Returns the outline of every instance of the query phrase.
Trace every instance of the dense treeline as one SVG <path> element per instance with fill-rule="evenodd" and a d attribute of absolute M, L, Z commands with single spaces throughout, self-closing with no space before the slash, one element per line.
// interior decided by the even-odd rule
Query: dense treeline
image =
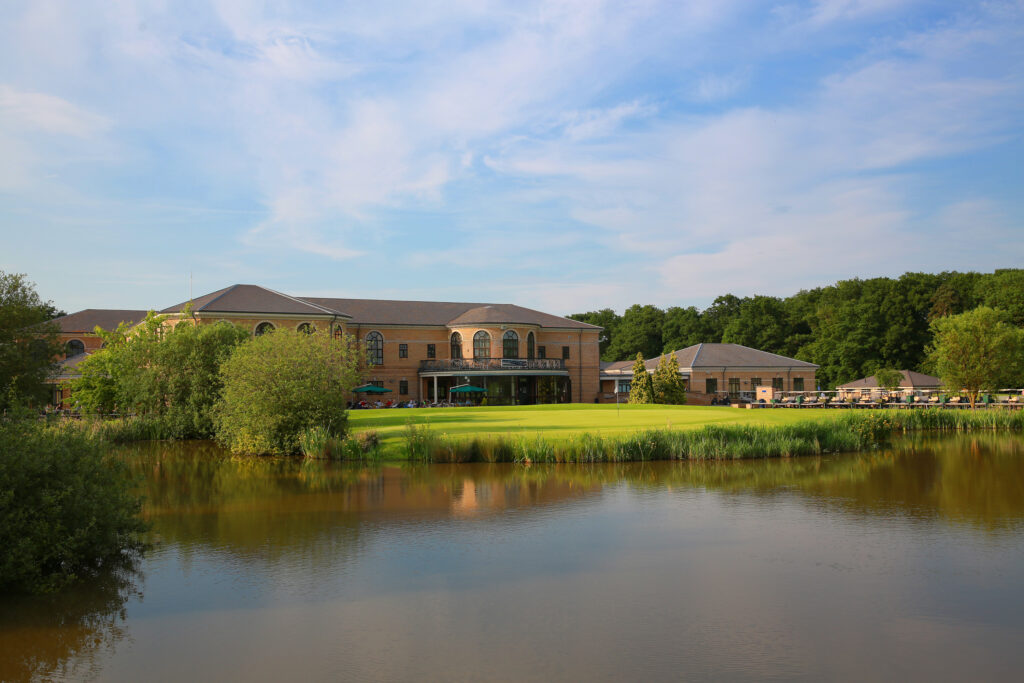
<path fill-rule="evenodd" d="M 719 297 L 706 309 L 671 307 L 665 310 L 652 305 L 633 304 L 621 316 L 609 309 L 571 315 L 575 319 L 605 327 L 601 351 L 603 361 L 631 360 L 638 352 L 647 358 L 702 342 L 736 343 L 818 364 L 821 387 L 829 387 L 872 374 L 881 367 L 927 371 L 926 349 L 932 340 L 930 322 L 985 306 L 1005 311 L 1013 325 L 1024 328 L 1024 269 L 1006 269 L 988 273 L 907 273 L 898 278 L 848 279 L 829 286 L 802 291 L 785 298 L 767 296 L 737 297 L 729 293 Z"/>

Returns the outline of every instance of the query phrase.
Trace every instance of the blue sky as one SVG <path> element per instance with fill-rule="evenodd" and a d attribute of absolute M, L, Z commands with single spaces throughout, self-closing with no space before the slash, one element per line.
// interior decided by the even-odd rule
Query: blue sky
<path fill-rule="evenodd" d="M 28 273 L 42 295 L 66 309 L 163 307 L 187 298 L 190 270 L 196 295 L 234 283 L 257 283 L 295 295 L 513 302 L 558 313 L 642 304 L 705 306 L 719 293 L 784 295 L 844 278 L 904 273 L 1024 266 L 1024 0 L 983 2 L 910 0 L 447 2 L 70 1 L 29 0 L 0 7 L 0 270 Z"/>

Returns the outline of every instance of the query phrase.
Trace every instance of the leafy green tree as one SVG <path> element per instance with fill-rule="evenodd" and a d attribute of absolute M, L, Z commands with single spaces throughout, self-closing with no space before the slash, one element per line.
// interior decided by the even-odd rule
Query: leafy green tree
<path fill-rule="evenodd" d="M 603 330 L 601 334 L 602 340 L 600 343 L 599 350 L 602 360 L 614 360 L 614 358 L 608 357 L 608 350 L 615 335 L 616 330 L 622 318 L 609 308 L 605 308 L 598 311 L 574 314 L 567 316 L 568 318 L 589 324 L 601 326 Z"/>
<path fill-rule="evenodd" d="M 898 370 L 887 368 L 881 368 L 874 373 L 878 386 L 890 392 L 896 391 L 900 387 L 903 377 L 902 373 Z"/>
<path fill-rule="evenodd" d="M 218 440 L 236 453 L 270 454 L 293 454 L 300 450 L 299 436 L 304 430 L 316 427 L 326 430 L 331 437 L 341 438 L 346 430 L 346 401 L 350 392 L 359 382 L 366 349 L 350 338 L 337 340 L 323 333 L 306 334 L 288 330 L 278 330 L 255 338 L 239 347 L 221 367 L 223 391 L 215 409 L 215 421 Z"/>
<path fill-rule="evenodd" d="M 978 284 L 979 302 L 986 306 L 1006 311 L 1009 317 L 1008 321 L 1017 326 L 1024 326 L 1024 269 L 1007 269 L 998 271 L 981 279 Z"/>
<path fill-rule="evenodd" d="M 972 309 L 977 306 L 977 299 L 976 292 L 981 281 L 987 277 L 977 273 L 954 273 L 942 273 L 943 282 L 935 290 L 930 299 L 931 306 L 928 315 L 928 321 L 950 315 L 956 315 Z"/>
<path fill-rule="evenodd" d="M 781 299 L 765 296 L 756 296 L 742 300 L 737 313 L 726 326 L 722 335 L 722 342 L 738 344 L 773 353 L 781 353 L 784 349 L 789 330 L 785 307 Z"/>
<path fill-rule="evenodd" d="M 710 306 L 701 313 L 704 337 L 702 341 L 712 343 L 722 343 L 725 330 L 733 319 L 739 316 L 743 300 L 732 294 L 726 294 L 716 298 Z"/>
<path fill-rule="evenodd" d="M 654 402 L 659 404 L 682 405 L 686 402 L 685 382 L 680 375 L 678 361 L 674 351 L 666 355 L 662 355 L 652 377 L 652 385 L 654 397 Z"/>
<path fill-rule="evenodd" d="M 636 304 L 627 309 L 616 327 L 614 337 L 607 351 L 610 360 L 625 360 L 639 353 L 652 358 L 660 355 L 662 347 L 662 333 L 665 315 L 663 311 L 655 306 Z"/>
<path fill-rule="evenodd" d="M 983 306 L 959 315 L 939 318 L 932 322 L 934 340 L 928 351 L 930 363 L 947 388 L 954 391 L 963 389 L 968 395 L 973 408 L 981 391 L 993 391 L 1008 383 L 1019 383 L 1022 379 L 1022 365 L 1024 357 L 1024 331 L 1008 323 L 1008 313 Z"/>
<path fill-rule="evenodd" d="M 111 332 L 97 329 L 106 346 L 79 364 L 80 377 L 72 382 L 72 398 L 87 412 L 103 414 L 114 412 L 130 413 L 163 421 L 170 432 L 180 438 L 207 438 L 213 435 L 212 408 L 221 392 L 220 366 L 230 355 L 234 348 L 249 338 L 249 331 L 226 322 L 209 325 L 194 325 L 187 320 L 169 328 L 166 317 L 150 312 L 138 326 L 121 325 Z"/>
<path fill-rule="evenodd" d="M 98 568 L 124 557 L 124 553 L 141 549 L 138 534 L 146 528 L 138 515 L 141 505 L 131 478 L 123 461 L 109 457 L 103 444 L 76 425 L 47 426 L 23 417 L 0 421 L 0 593 L 10 590 L 35 593 L 53 591 Z"/>
<path fill-rule="evenodd" d="M 704 342 L 704 329 L 701 314 L 695 306 L 685 307 L 671 307 L 666 310 L 662 332 L 663 344 L 662 353 L 683 349 Z"/>
<path fill-rule="evenodd" d="M 50 389 L 46 382 L 56 371 L 56 359 L 61 350 L 58 325 L 50 321 L 58 313 L 52 304 L 41 300 L 34 287 L 25 274 L 10 274 L 0 271 L 0 410 L 8 409 L 15 402 L 43 403 L 48 400 Z"/>
<path fill-rule="evenodd" d="M 637 353 L 635 362 L 632 369 L 633 373 L 630 390 L 629 403 L 634 404 L 649 404 L 654 402 L 654 388 L 651 376 L 648 372 L 644 363 L 644 359 L 642 353 Z"/>

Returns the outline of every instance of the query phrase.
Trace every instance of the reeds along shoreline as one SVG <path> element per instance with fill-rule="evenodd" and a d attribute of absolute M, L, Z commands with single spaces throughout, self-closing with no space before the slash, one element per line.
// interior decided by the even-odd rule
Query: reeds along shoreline
<path fill-rule="evenodd" d="M 802 422 L 776 426 L 713 425 L 691 430 L 647 430 L 623 436 L 603 437 L 599 434 L 583 432 L 563 440 L 549 440 L 539 436 L 482 435 L 477 437 L 454 438 L 423 425 L 408 425 L 404 436 L 406 456 L 412 460 L 441 463 L 478 462 L 552 463 L 621 462 L 664 460 L 700 460 L 790 457 L 865 450 L 877 447 L 895 433 L 919 431 L 979 431 L 984 430 L 1017 431 L 1024 429 L 1024 411 L 999 411 L 973 412 L 930 409 L 921 411 L 875 411 L 843 415 L 834 420 Z"/>

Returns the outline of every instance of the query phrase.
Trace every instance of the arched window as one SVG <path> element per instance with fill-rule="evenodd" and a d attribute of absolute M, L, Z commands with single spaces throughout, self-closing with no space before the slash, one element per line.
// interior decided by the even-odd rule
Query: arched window
<path fill-rule="evenodd" d="M 451 351 L 451 359 L 458 359 L 462 358 L 462 338 L 461 334 L 457 332 L 453 332 L 450 339 Z"/>
<path fill-rule="evenodd" d="M 507 330 L 503 336 L 503 358 L 514 359 L 519 357 L 519 338 L 516 332 L 512 330 Z"/>
<path fill-rule="evenodd" d="M 535 359 L 535 336 L 532 331 L 528 333 L 527 340 L 527 359 Z"/>
<path fill-rule="evenodd" d="M 312 334 L 315 330 L 315 327 L 311 323 L 305 322 L 297 326 L 297 331 L 308 334 Z"/>
<path fill-rule="evenodd" d="M 383 348 L 384 340 L 382 335 L 378 332 L 374 331 L 366 335 L 366 342 L 369 362 L 373 365 L 383 365 Z"/>
<path fill-rule="evenodd" d="M 85 353 L 85 347 L 83 342 L 73 338 L 66 343 L 65 348 L 66 358 L 69 358 Z"/>
<path fill-rule="evenodd" d="M 261 322 L 255 329 L 254 336 L 261 336 L 265 334 L 274 330 L 275 328 L 273 324 L 268 322 Z"/>
<path fill-rule="evenodd" d="M 344 330 L 341 325 L 337 325 L 334 329 L 333 336 L 335 340 L 340 341 L 344 338 Z"/>
<path fill-rule="evenodd" d="M 483 359 L 490 358 L 490 345 L 491 341 L 490 336 L 487 332 L 481 330 L 476 333 L 473 338 L 473 355 L 474 359 Z"/>

